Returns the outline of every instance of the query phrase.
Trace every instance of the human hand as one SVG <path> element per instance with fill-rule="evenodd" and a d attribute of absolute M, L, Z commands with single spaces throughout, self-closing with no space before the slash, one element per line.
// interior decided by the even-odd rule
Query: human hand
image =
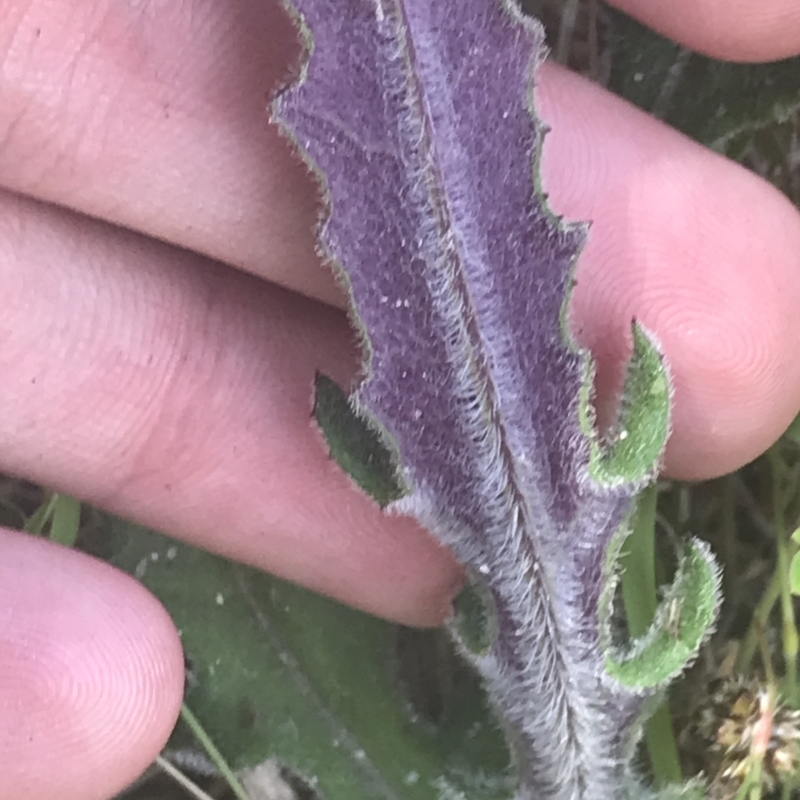
<path fill-rule="evenodd" d="M 449 557 L 406 519 L 384 519 L 327 458 L 309 422 L 312 376 L 317 367 L 346 384 L 356 368 L 351 337 L 342 313 L 317 301 L 343 305 L 331 278 L 314 255 L 315 196 L 312 183 L 266 118 L 266 100 L 295 56 L 293 30 L 274 2 L 131 4 L 35 2 L 8 2 L 0 26 L 0 253 L 5 302 L 0 311 L 0 470 L 37 481 L 388 617 L 423 625 L 441 621 L 461 574 Z M 598 355 L 607 382 L 624 350 L 628 322 L 633 313 L 659 335 L 670 360 L 675 381 L 675 429 L 666 460 L 670 475 L 705 478 L 734 468 L 758 454 L 779 434 L 800 406 L 800 364 L 795 357 L 800 293 L 800 215 L 771 187 L 573 75 L 548 64 L 539 74 L 539 112 L 553 128 L 544 148 L 543 178 L 556 212 L 594 222 L 573 304 L 574 327 Z M 86 799 L 110 797 L 146 766 L 168 735 L 180 702 L 184 669 L 177 635 L 161 607 L 134 582 L 91 558 L 7 531 L 0 538 L 0 797 Z M 800 7 L 791 0 L 673 0 L 618 0 L 617 4 L 687 44 L 721 58 L 768 59 L 800 51 Z"/>

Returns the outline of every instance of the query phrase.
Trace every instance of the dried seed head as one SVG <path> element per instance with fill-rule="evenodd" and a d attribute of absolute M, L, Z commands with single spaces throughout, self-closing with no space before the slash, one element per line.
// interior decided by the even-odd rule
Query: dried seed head
<path fill-rule="evenodd" d="M 800 712 L 786 708 L 780 701 L 774 689 L 766 686 L 755 679 L 732 677 L 720 680 L 704 706 L 696 715 L 695 733 L 699 745 L 707 747 L 712 757 L 707 773 L 710 777 L 710 796 L 717 800 L 727 800 L 734 797 L 757 762 L 761 763 L 762 789 L 771 791 L 780 786 L 787 777 L 795 773 L 800 759 Z"/>

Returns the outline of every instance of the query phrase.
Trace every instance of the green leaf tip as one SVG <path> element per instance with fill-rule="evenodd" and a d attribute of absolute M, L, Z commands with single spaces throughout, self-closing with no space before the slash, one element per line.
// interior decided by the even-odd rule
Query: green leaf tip
<path fill-rule="evenodd" d="M 656 611 L 655 619 L 645 635 L 622 648 L 609 647 L 606 653 L 605 664 L 608 674 L 625 686 L 644 689 L 660 688 L 680 674 L 695 658 L 701 645 L 712 632 L 721 602 L 720 571 L 707 544 L 697 539 L 688 541 L 680 558 L 675 579 L 666 592 Z"/>
<path fill-rule="evenodd" d="M 632 326 L 633 350 L 627 368 L 617 421 L 603 442 L 593 441 L 590 469 L 592 476 L 601 483 L 611 485 L 622 483 L 645 484 L 653 479 L 670 433 L 671 380 L 660 349 L 651 334 L 635 320 Z"/>
<path fill-rule="evenodd" d="M 382 507 L 402 497 L 405 493 L 398 475 L 393 454 L 384 443 L 379 432 L 354 411 L 345 393 L 333 380 L 318 372 L 315 382 L 315 398 L 313 414 L 326 440 L 331 458 L 354 480 L 356 484 Z"/>

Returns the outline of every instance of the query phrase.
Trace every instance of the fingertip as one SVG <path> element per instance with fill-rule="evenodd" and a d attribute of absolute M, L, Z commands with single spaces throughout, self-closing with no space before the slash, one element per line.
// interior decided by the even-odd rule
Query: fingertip
<path fill-rule="evenodd" d="M 0 704 L 0 796 L 39 800 L 105 800 L 119 792 L 145 769 L 166 741 L 177 717 L 183 690 L 183 659 L 179 638 L 165 610 L 139 584 L 100 561 L 43 540 L 0 529 Z"/>

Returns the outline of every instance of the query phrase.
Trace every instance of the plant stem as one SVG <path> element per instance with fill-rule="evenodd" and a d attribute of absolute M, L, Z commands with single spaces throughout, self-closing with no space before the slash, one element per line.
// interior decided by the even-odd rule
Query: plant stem
<path fill-rule="evenodd" d="M 155 762 L 163 771 L 197 800 L 215 800 L 209 794 L 204 791 L 179 770 L 168 761 L 161 756 L 157 756 Z"/>
<path fill-rule="evenodd" d="M 655 538 L 654 534 L 657 493 L 655 486 L 651 486 L 644 490 L 639 497 L 633 523 L 633 530 L 625 541 L 625 551 L 621 558 L 622 576 L 622 589 L 629 635 L 633 638 L 643 635 L 652 623 L 657 605 L 655 567 Z"/>
<path fill-rule="evenodd" d="M 790 559 L 786 540 L 784 538 L 778 542 L 778 569 L 781 581 L 782 631 L 783 652 L 786 672 L 785 695 L 787 700 L 792 707 L 796 707 L 798 698 L 797 689 L 797 657 L 799 644 L 789 577 L 789 569 Z"/>
<path fill-rule="evenodd" d="M 777 560 L 776 570 L 778 574 L 782 615 L 782 641 L 785 670 L 784 693 L 790 705 L 797 706 L 797 669 L 798 635 L 795 619 L 789 572 L 791 543 L 785 519 L 784 478 L 785 466 L 776 447 L 770 450 L 770 462 L 772 469 L 773 499 L 773 518 L 776 534 Z"/>
<path fill-rule="evenodd" d="M 723 596 L 730 599 L 733 594 L 738 545 L 736 514 L 737 507 L 735 485 L 732 476 L 725 476 L 722 483 L 722 539 L 721 548 L 723 556 Z"/>
<path fill-rule="evenodd" d="M 571 45 L 579 9 L 580 8 L 578 0 L 566 0 L 562 10 L 559 31 L 558 41 L 556 47 L 556 60 L 560 63 L 566 65 L 568 62 Z"/>
<path fill-rule="evenodd" d="M 184 702 L 181 707 L 181 717 L 205 751 L 214 765 L 225 780 L 238 800 L 250 800 L 249 796 L 228 764 L 200 723 Z"/>
<path fill-rule="evenodd" d="M 626 552 L 622 558 L 622 590 L 630 637 L 635 638 L 643 635 L 652 623 L 655 614 L 657 602 L 655 570 L 655 525 L 657 498 L 657 486 L 646 488 L 639 497 L 633 529 L 626 541 Z M 654 776 L 659 786 L 680 782 L 683 778 L 668 705 L 665 701 L 648 721 L 645 728 L 645 738 Z"/>
<path fill-rule="evenodd" d="M 735 671 L 739 673 L 746 673 L 758 645 L 758 631 L 766 629 L 768 619 L 781 591 L 781 576 L 776 568 L 753 613 L 751 621 L 738 653 L 736 660 Z"/>
<path fill-rule="evenodd" d="M 748 770 L 740 787 L 733 800 L 760 800 L 761 796 L 761 771 L 760 761 L 754 766 Z"/>

